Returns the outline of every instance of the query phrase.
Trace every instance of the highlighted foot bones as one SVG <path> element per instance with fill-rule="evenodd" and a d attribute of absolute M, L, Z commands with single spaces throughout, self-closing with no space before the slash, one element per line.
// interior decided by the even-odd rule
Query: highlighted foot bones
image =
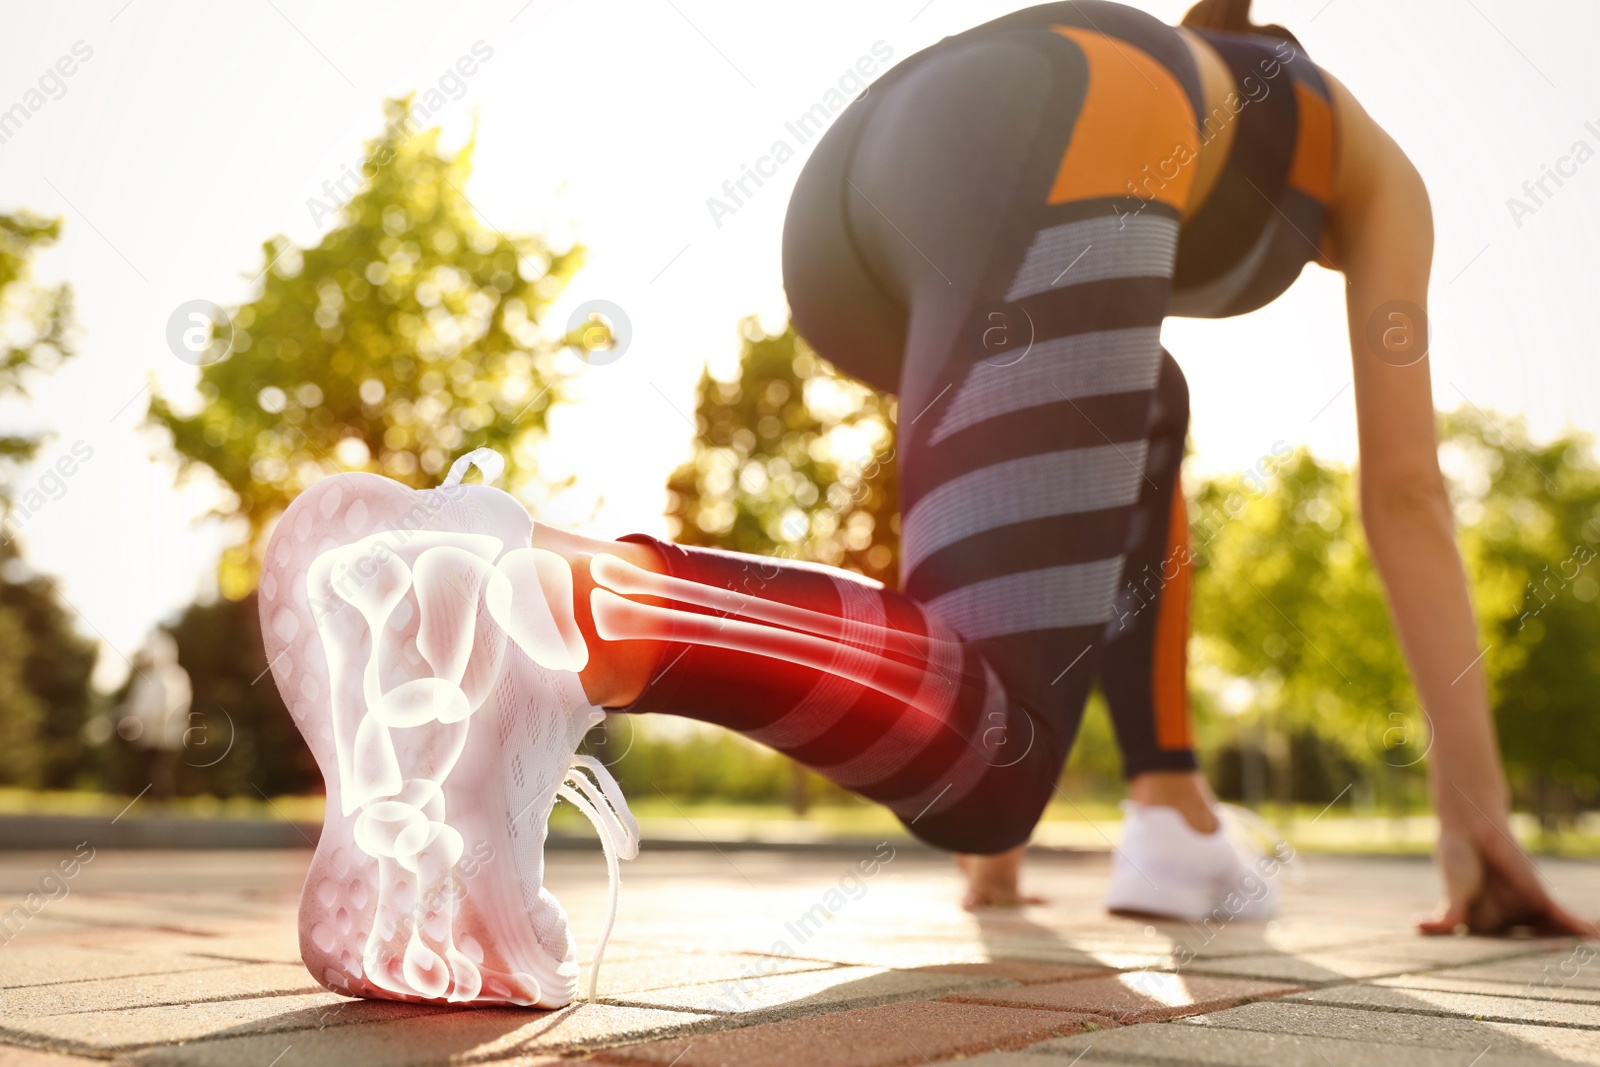
<path fill-rule="evenodd" d="M 301 903 L 302 952 L 313 975 L 338 992 L 397 999 L 563 1006 L 576 992 L 577 961 L 563 909 L 542 886 L 543 845 L 549 811 L 560 795 L 595 822 L 613 879 L 610 913 L 614 917 L 618 858 L 637 852 L 638 831 L 609 772 L 595 760 L 573 755 L 585 732 L 603 713 L 587 704 L 575 674 L 588 660 L 573 614 L 571 571 L 558 555 L 528 546 L 532 522 L 514 499 L 488 487 L 458 484 L 467 460 L 491 472 L 499 457 L 479 452 L 460 461 L 440 490 L 414 492 L 374 475 L 350 474 L 328 478 L 303 494 L 282 518 L 269 546 L 260 588 L 263 628 L 276 681 L 327 779 L 329 814 Z M 605 938 L 590 975 L 592 996 Z"/>

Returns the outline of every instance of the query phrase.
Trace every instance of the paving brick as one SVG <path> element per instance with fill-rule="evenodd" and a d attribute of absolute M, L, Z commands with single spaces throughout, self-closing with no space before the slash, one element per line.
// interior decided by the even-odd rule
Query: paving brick
<path fill-rule="evenodd" d="M 153 1006 L 104 1012 L 92 1011 L 5 1020 L 5 1029 L 31 1037 L 32 1043 L 57 1042 L 84 1050 L 103 1050 L 166 1042 L 179 1042 L 244 1033 L 273 1033 L 368 1021 L 387 1021 L 449 1009 L 387 1001 L 355 1001 L 326 992 L 210 1002 Z"/>
<path fill-rule="evenodd" d="M 233 962 L 260 962 L 297 963 L 301 960 L 298 938 L 298 919 L 291 918 L 271 928 L 259 929 L 241 928 L 239 932 L 225 935 L 196 934 L 177 930 L 162 930 L 146 928 L 101 928 L 58 939 L 61 943 L 96 949 L 108 948 L 131 953 L 140 953 L 153 951 L 212 958 Z"/>
<path fill-rule="evenodd" d="M 13 1025 L 16 1021 L 39 1016 L 132 1009 L 142 1007 L 293 994 L 317 993 L 322 990 L 300 964 L 253 964 L 218 967 L 200 970 L 23 987 L 8 994 L 0 1004 L 0 1025 Z"/>
<path fill-rule="evenodd" d="M 961 887 L 946 858 L 904 853 L 859 897 L 818 923 L 803 920 L 843 870 L 837 857 L 788 853 L 646 854 L 633 864 L 603 978 L 604 1002 L 553 1013 L 508 1009 L 472 1010 L 350 1001 L 313 989 L 298 960 L 296 904 L 309 853 L 104 853 L 65 898 L 44 909 L 1 949 L 0 1063 L 49 1064 L 49 1051 L 143 1065 L 402 1067 L 445 1064 L 552 1064 L 591 1052 L 665 1066 L 689 1044 L 682 1062 L 922 1064 L 913 1042 L 935 1060 L 971 1053 L 983 1067 L 1064 1067 L 1089 1048 L 1083 1062 L 1348 1065 L 1398 1061 L 1413 1067 L 1547 1061 L 1600 1061 L 1600 1028 L 1586 1020 L 1600 1002 L 1600 960 L 1576 955 L 1571 941 L 1418 937 L 1408 919 L 1432 903 L 1433 881 L 1424 862 L 1317 857 L 1315 881 L 1287 889 L 1281 920 L 1267 924 L 1139 922 L 1101 914 L 1105 858 L 1040 856 L 1030 875 L 1055 904 L 1012 911 L 963 912 L 954 904 Z M 1196 1016 L 1054 1039 L 1029 1027 L 1094 1025 L 1062 995 L 1082 983 L 1166 982 L 1186 987 L 1201 976 L 1317 985 L 1358 1007 L 1327 1006 L 1326 1001 L 1266 1000 Z M 556 853 L 547 868 L 552 890 L 569 908 L 581 961 L 591 951 L 607 898 L 599 855 Z M 1559 882 L 1575 909 L 1600 911 L 1600 864 L 1563 866 Z M 711 989 L 763 972 L 746 995 L 754 1010 L 720 1015 L 703 999 Z M 0 887 L 32 885 L 39 857 L 0 853 Z M 1049 991 L 1051 1011 L 1018 1003 L 966 1003 L 1012 996 L 1034 1001 Z M 1106 967 L 1166 971 L 1162 977 L 1107 977 Z M 1383 908 L 1352 908 L 1357 899 L 1382 899 Z M 633 1006 L 634 997 L 678 1002 Z"/>
<path fill-rule="evenodd" d="M 1506 960 L 1542 953 L 1561 943 L 1557 940 L 1454 936 L 1425 936 L 1413 934 L 1409 936 L 1396 938 L 1380 946 L 1367 946 L 1362 949 L 1363 954 L 1406 962 L 1435 966 L 1458 965 Z"/>
<path fill-rule="evenodd" d="M 743 1021 L 814 1014 L 898 1000 L 937 997 L 953 991 L 992 988 L 1010 984 L 1002 978 L 923 971 L 897 971 L 878 968 L 838 967 L 820 971 L 773 975 L 769 977 L 694 984 L 613 997 L 614 1002 L 680 1010 L 737 1014 Z"/>
<path fill-rule="evenodd" d="M 0 943 L 9 948 L 36 947 L 51 945 L 78 945 L 82 947 L 104 947 L 105 935 L 119 936 L 120 930 L 99 924 L 86 923 L 63 917 L 47 909 L 20 923 L 15 915 L 4 917 L 14 901 L 0 902 L 0 918 L 5 918 L 4 925 L 0 925 Z"/>
<path fill-rule="evenodd" d="M 1293 999 L 1310 1003 L 1430 1015 L 1445 1015 L 1504 1022 L 1522 1022 L 1600 1028 L 1600 1016 L 1591 1005 L 1511 996 L 1488 996 L 1480 994 L 1409 988 L 1403 989 L 1375 986 L 1344 986 L 1310 991 L 1296 995 Z"/>
<path fill-rule="evenodd" d="M 989 961 L 994 957 L 985 946 L 976 942 L 951 943 L 932 941 L 921 943 L 864 939 L 816 944 L 810 943 L 794 947 L 794 958 L 807 959 L 844 965 L 914 968 L 959 963 L 979 963 Z M 1086 956 L 1072 962 L 1081 964 L 1091 962 Z M 749 950 L 766 951 L 752 945 L 742 946 Z"/>
<path fill-rule="evenodd" d="M 1390 959 L 1379 959 L 1357 954 L 1325 954 L 1311 953 L 1302 955 L 1288 954 L 1267 954 L 1198 959 L 1182 967 L 1179 973 L 1235 976 L 1280 981 L 1301 985 L 1315 985 L 1403 974 L 1420 969 L 1419 965 Z"/>
<path fill-rule="evenodd" d="M 1106 976 L 1109 972 L 1105 968 L 1057 965 L 1022 961 L 990 961 L 979 963 L 960 963 L 919 968 L 923 971 L 939 974 L 949 974 L 1006 979 L 1024 985 L 1047 982 L 1056 982 Z"/>
<path fill-rule="evenodd" d="M 986 945 L 987 958 L 997 960 L 1048 963 L 1065 966 L 1077 966 L 1122 969 L 1160 967 L 1171 964 L 1172 956 L 1166 950 L 1149 951 L 1105 945 L 1083 948 L 1046 943 L 1017 942 Z"/>
<path fill-rule="evenodd" d="M 967 937 L 941 939 L 930 935 L 901 938 L 831 936 L 813 939 L 793 947 L 793 955 L 844 964 L 910 968 L 996 961 L 1036 962 L 1065 966 L 1112 968 L 1153 966 L 1170 958 L 1167 942 L 1098 937 L 1069 940 L 1052 937 Z"/>
<path fill-rule="evenodd" d="M 1081 1055 L 1085 1067 L 1101 1063 L 1226 1065 L 1232 1067 L 1389 1067 L 1399 1062 L 1409 1067 L 1466 1067 L 1466 1058 L 1459 1050 L 1406 1047 L 1370 1041 L 1286 1033 L 1264 1033 L 1167 1024 L 1148 1024 L 1045 1042 L 1016 1053 L 1017 1060 L 983 1057 L 962 1061 L 961 1067 L 1064 1067 Z M 1488 1052 L 1471 1067 L 1514 1067 L 1563 1064 L 1571 1061 L 1526 1050 Z"/>
<path fill-rule="evenodd" d="M 105 1060 L 90 1059 L 63 1053 L 9 1046 L 0 1046 L 0 1067 L 105 1067 Z"/>
<path fill-rule="evenodd" d="M 51 907 L 53 916 L 103 926 L 113 925 L 127 929 L 148 929 L 207 936 L 223 936 L 240 926 L 258 921 L 252 915 L 227 906 L 223 901 L 207 901 L 204 907 L 195 907 L 194 903 L 180 898 L 151 898 L 104 894 L 72 895 Z"/>
<path fill-rule="evenodd" d="M 947 1062 L 957 1063 L 962 1067 L 1069 1067 L 1071 1057 L 1065 1057 L 1053 1052 L 1034 1052 L 1023 1050 L 1017 1051 L 991 1052 Z M 1084 1067 L 1092 1067 L 1089 1063 Z"/>
<path fill-rule="evenodd" d="M 1266 923 L 1154 923 L 1155 928 L 1192 958 L 1201 959 L 1260 954 L 1377 953 L 1399 941 L 1420 940 L 1410 926 L 1381 927 L 1352 924 L 1348 916 L 1288 916 Z"/>
<path fill-rule="evenodd" d="M 1168 951 L 1183 959 L 1203 959 L 1272 953 L 1299 954 L 1350 948 L 1359 943 L 1380 944 L 1394 936 L 1394 931 L 1347 930 L 1330 923 L 1308 923 L 1300 925 L 1285 921 L 1264 923 L 1236 921 L 1224 924 L 1213 922 L 1181 923 L 1157 921 L 1146 926 L 1171 945 Z"/>
<path fill-rule="evenodd" d="M 426 1014 L 383 1022 L 363 1022 L 317 1029 L 228 1037 L 124 1052 L 124 1056 L 149 1067 L 338 1067 L 432 1067 L 448 1062 L 514 1064 L 519 1067 L 573 1062 L 554 1058 L 561 1053 L 579 1053 L 629 1041 L 639 1041 L 706 1028 L 707 1016 L 586 1003 L 555 1012 L 502 1009 L 434 1010 Z"/>
<path fill-rule="evenodd" d="M 1132 972 L 1118 975 L 987 991 L 955 993 L 946 999 L 964 1002 L 1092 1013 L 1108 1016 L 1122 1023 L 1146 1022 L 1231 1007 L 1244 1001 L 1293 993 L 1300 987 L 1238 979 L 1181 975 L 1159 972 Z"/>
<path fill-rule="evenodd" d="M 1600 944 L 1565 947 L 1535 956 L 1499 963 L 1451 968 L 1447 973 L 1455 978 L 1499 981 L 1521 985 L 1546 985 L 1580 989 L 1600 990 Z"/>
<path fill-rule="evenodd" d="M 622 997 L 633 993 L 705 982 L 731 982 L 736 985 L 760 980 L 763 976 L 803 971 L 832 969 L 834 965 L 819 961 L 750 954 L 681 952 L 662 956 L 657 949 L 657 955 L 633 959 L 613 960 L 608 951 L 601 972 L 600 993 L 601 999 Z"/>
<path fill-rule="evenodd" d="M 224 961 L 176 953 L 110 951 L 64 946 L 46 947 L 14 943 L 0 947 L 0 988 L 13 988 L 68 981 L 199 970 L 226 966 Z"/>
<path fill-rule="evenodd" d="M 613 1049 L 599 1054 L 601 1062 L 664 1067 L 889 1067 L 1024 1046 L 1044 1038 L 1114 1025 L 1090 1016 L 1015 1008 L 984 1007 L 948 1002 L 917 1001 L 859 1009 L 800 1020 L 791 1020 Z"/>
<path fill-rule="evenodd" d="M 1418 989 L 1491 996 L 1563 1001 L 1600 1006 L 1600 989 L 1560 984 L 1558 977 L 1550 976 L 1541 982 L 1512 983 L 1496 981 L 1455 977 L 1450 970 L 1376 980 L 1372 985 L 1402 989 Z"/>
<path fill-rule="evenodd" d="M 298 921 L 286 923 L 274 931 L 219 937 L 187 937 L 181 942 L 184 951 L 194 955 L 201 955 L 236 961 L 298 963 L 301 959 L 298 936 Z"/>
<path fill-rule="evenodd" d="M 1410 1013 L 1324 1006 L 1283 999 L 1255 1003 L 1185 1019 L 1172 1025 L 1201 1026 L 1369 1041 L 1409 1047 L 1397 1061 L 1410 1056 L 1413 1049 L 1426 1048 L 1463 1051 L 1467 1060 L 1486 1049 L 1511 1055 L 1540 1053 L 1581 1062 L 1600 1062 L 1600 1031 L 1476 1020 L 1459 1017 L 1419 1015 Z"/>

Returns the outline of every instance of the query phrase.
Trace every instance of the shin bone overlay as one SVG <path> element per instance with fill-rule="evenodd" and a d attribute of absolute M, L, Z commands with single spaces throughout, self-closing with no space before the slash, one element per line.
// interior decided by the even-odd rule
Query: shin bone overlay
<path fill-rule="evenodd" d="M 591 573 L 598 584 L 589 594 L 596 633 L 603 641 L 658 640 L 709 646 L 795 663 L 813 670 L 840 673 L 851 681 L 884 694 L 952 729 L 947 720 L 952 699 L 948 684 L 929 684 L 940 663 L 959 671 L 960 642 L 947 633 L 925 637 L 884 626 L 873 627 L 864 646 L 881 655 L 867 663 L 844 668 L 836 654 L 839 641 L 861 642 L 859 623 L 852 635 L 841 618 L 744 593 L 650 572 L 608 554 L 600 554 L 591 563 Z M 718 614 L 705 614 L 632 601 L 623 594 L 651 596 L 708 609 Z M 980 739 L 961 738 L 987 764 L 994 758 Z M 890 656 L 891 651 L 905 654 L 905 659 Z"/>

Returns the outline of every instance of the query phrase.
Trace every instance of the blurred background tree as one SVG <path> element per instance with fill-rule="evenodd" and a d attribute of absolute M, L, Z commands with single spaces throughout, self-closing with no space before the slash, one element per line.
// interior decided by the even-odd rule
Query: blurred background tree
<path fill-rule="evenodd" d="M 75 629 L 75 613 L 63 603 L 53 582 L 46 576 L 32 572 L 9 548 L 0 549 L 0 781 L 55 790 L 96 783 L 101 763 L 91 756 L 81 732 L 98 705 L 89 681 L 99 652 L 96 642 Z"/>
<path fill-rule="evenodd" d="M 33 255 L 56 242 L 60 232 L 60 219 L 46 220 L 25 211 L 12 214 L 0 214 L 0 397 L 26 397 L 30 379 L 53 370 L 74 354 L 68 339 L 72 323 L 72 291 L 67 283 L 49 287 L 35 282 L 31 270 Z M 32 458 L 44 438 L 41 434 L 0 433 L 0 499 L 10 508 L 10 478 L 16 464 Z"/>
<path fill-rule="evenodd" d="M 1301 450 L 1263 460 L 1253 471 L 1201 482 L 1191 510 L 1191 542 L 1196 561 L 1192 651 L 1199 723 L 1221 793 L 1234 798 L 1313 802 L 1331 800 L 1350 780 L 1335 781 L 1352 762 L 1393 778 L 1378 784 L 1399 804 L 1416 788 L 1404 770 L 1422 757 L 1412 688 L 1389 625 L 1383 592 L 1364 545 L 1351 473 Z M 1401 715 L 1412 732 L 1396 731 L 1391 714 Z"/>
<path fill-rule="evenodd" d="M 1591 439 L 1568 433 L 1542 445 L 1530 440 L 1520 422 L 1496 423 L 1477 410 L 1462 409 L 1445 421 L 1442 438 L 1445 456 L 1457 470 L 1457 510 L 1476 587 L 1499 740 L 1517 801 L 1536 813 L 1547 831 L 1571 822 L 1582 808 L 1600 805 L 1600 596 L 1600 470 Z"/>
<path fill-rule="evenodd" d="M 672 537 L 679 543 L 839 566 L 893 586 L 896 580 L 899 524 L 893 441 L 895 402 L 838 373 L 799 339 L 791 325 L 769 335 L 752 316 L 739 324 L 742 341 L 737 377 L 723 381 L 704 371 L 697 390 L 695 452 L 670 478 L 667 516 Z M 661 789 L 680 788 L 688 796 L 710 795 L 717 780 L 723 795 L 787 801 L 799 813 L 817 797 L 843 802 L 848 795 L 781 755 L 741 740 L 694 734 L 668 741 L 648 729 L 641 731 L 616 769 L 628 780 L 648 780 Z"/>
<path fill-rule="evenodd" d="M 239 541 L 225 552 L 219 568 L 220 601 L 194 603 L 169 629 L 194 687 L 191 730 L 178 772 L 178 792 L 228 795 L 315 791 L 321 780 L 266 671 L 254 595 L 264 543 L 277 516 L 302 489 L 333 472 L 375 471 L 415 488 L 437 484 L 453 458 L 474 447 L 491 446 L 507 457 L 506 489 L 524 497 L 548 490 L 536 471 L 536 450 L 545 433 L 547 407 L 561 395 L 554 354 L 570 337 L 545 334 L 539 321 L 583 261 L 580 247 L 555 252 L 540 236 L 506 234 L 481 221 L 466 194 L 473 143 L 448 156 L 438 147 L 439 129 L 416 131 L 405 99 L 385 104 L 386 130 L 366 145 L 363 185 L 340 210 L 339 223 L 313 248 L 299 249 L 281 237 L 264 243 L 260 294 L 232 312 L 232 351 L 200 370 L 198 408 L 191 412 L 158 395 L 151 402 L 149 421 L 168 431 L 185 470 L 208 469 L 232 492 L 220 511 L 240 524 Z"/>
<path fill-rule="evenodd" d="M 1353 474 L 1300 450 L 1265 473 L 1219 477 L 1201 484 L 1191 516 L 1197 566 L 1193 650 L 1201 735 L 1219 793 L 1325 803 L 1350 784 L 1398 811 L 1425 803 L 1425 758 L 1432 732 L 1405 669 L 1358 520 Z M 1447 472 L 1478 616 L 1497 732 L 1516 799 L 1552 830 L 1600 803 L 1600 611 L 1600 469 L 1591 440 L 1570 433 L 1536 445 L 1519 423 L 1494 421 L 1476 409 L 1464 408 L 1441 419 L 1441 458 Z"/>
<path fill-rule="evenodd" d="M 179 769 L 179 792 L 244 796 L 315 791 L 318 774 L 267 678 L 253 595 L 261 546 L 273 520 L 301 488 L 337 470 L 375 470 L 413 486 L 435 484 L 453 455 L 485 443 L 508 454 L 511 490 L 529 498 L 548 491 L 534 464 L 548 407 L 561 393 L 553 352 L 574 338 L 541 329 L 540 320 L 581 262 L 581 249 L 554 252 L 537 236 L 508 236 L 480 222 L 465 195 L 472 144 L 447 157 L 435 131 L 409 132 L 395 100 L 386 132 L 368 144 L 367 182 L 341 209 L 340 224 L 309 250 L 279 238 L 265 243 L 260 294 L 233 312 L 230 356 L 201 370 L 196 408 L 156 396 L 148 418 L 168 431 L 187 470 L 210 469 L 231 492 L 222 509 L 240 531 L 219 572 L 225 598 L 194 604 L 170 627 L 194 686 L 193 729 Z M 1429 734 L 1394 638 L 1360 525 L 1351 470 L 1287 449 L 1245 473 L 1215 476 L 1191 487 L 1191 539 L 1197 560 L 1191 681 L 1203 756 L 1223 796 L 1323 805 L 1349 789 L 1400 814 L 1422 805 Z M 1600 803 L 1600 611 L 1600 466 L 1591 441 L 1570 433 L 1536 445 L 1522 426 L 1467 409 L 1442 418 L 1441 445 L 1479 614 L 1496 724 L 1516 798 L 1552 829 Z M 668 525 L 679 542 L 833 564 L 894 585 L 899 554 L 893 400 L 838 374 L 788 328 L 768 334 L 753 317 L 742 322 L 739 370 L 727 381 L 705 372 L 698 387 L 694 454 L 669 479 Z M 26 516 L 14 470 L 37 453 L 42 437 L 24 430 L 0 436 L 0 506 L 7 521 L 0 553 L 0 783 L 55 789 L 105 782 L 115 750 L 85 750 L 85 728 L 98 704 L 87 683 L 97 646 L 77 632 L 50 579 L 27 568 L 14 539 Z M 635 736 L 598 739 L 627 750 L 616 762 L 626 781 L 648 781 L 672 798 L 750 802 L 848 801 L 845 792 L 734 736 L 647 726 Z M 21 213 L 0 220 L 0 401 L 70 356 L 71 291 L 33 282 L 30 261 L 58 235 L 58 224 Z M 1072 796 L 1116 794 L 1121 765 L 1097 695 L 1064 777 Z"/>
<path fill-rule="evenodd" d="M 54 496 L 35 485 L 17 486 L 17 470 L 36 455 L 47 436 L 42 432 L 0 432 L 0 636 L 0 783 L 60 789 L 94 777 L 80 733 L 91 712 L 90 674 L 96 661 L 96 645 L 73 629 L 73 618 L 50 579 L 32 571 L 21 557 L 16 540 L 30 516 Z M 66 283 L 50 286 L 36 283 L 31 272 L 34 256 L 59 238 L 60 222 L 21 212 L 0 215 L 0 403 L 26 397 L 30 383 L 71 357 L 72 291 Z"/>
<path fill-rule="evenodd" d="M 893 442 L 895 401 L 838 373 L 798 338 L 790 324 L 776 334 L 766 334 L 755 317 L 741 322 L 742 345 L 737 379 L 722 381 L 705 372 L 697 389 L 695 454 L 669 480 L 668 524 L 676 542 L 761 555 L 780 555 L 841 567 L 893 585 L 895 581 L 899 525 Z"/>
<path fill-rule="evenodd" d="M 373 470 L 415 487 L 436 484 L 455 455 L 478 446 L 494 447 L 507 457 L 507 488 L 519 494 L 537 481 L 534 458 L 549 404 L 560 395 L 552 361 L 557 344 L 540 332 L 539 319 L 582 262 L 581 247 L 556 253 L 539 236 L 509 236 L 482 222 L 464 192 L 471 170 L 472 142 L 450 157 L 440 152 L 438 128 L 412 133 L 408 99 L 387 102 L 385 132 L 367 144 L 364 186 L 341 208 L 340 223 L 313 248 L 299 249 L 281 237 L 264 243 L 261 294 L 232 313 L 232 353 L 200 372 L 200 410 L 183 414 L 161 395 L 152 399 L 149 421 L 168 430 L 185 468 L 208 467 L 232 492 L 222 514 L 243 520 L 242 538 L 224 554 L 219 576 L 223 595 L 238 600 L 253 589 L 270 524 L 300 491 L 329 473 Z"/>
<path fill-rule="evenodd" d="M 240 601 L 218 599 L 209 603 L 191 605 L 168 630 L 178 644 L 180 665 L 189 673 L 193 692 L 188 729 L 176 776 L 177 792 L 249 797 L 321 792 L 322 783 L 319 771 L 292 718 L 285 713 L 267 668 L 255 592 Z"/>
<path fill-rule="evenodd" d="M 1249 471 L 1202 480 L 1191 494 L 1191 545 L 1196 557 L 1192 686 L 1203 755 L 1218 792 L 1233 799 L 1324 805 L 1347 791 L 1400 815 L 1425 805 L 1429 729 L 1396 642 L 1357 512 L 1355 478 L 1349 468 L 1282 448 Z M 1569 436 L 1535 447 L 1518 426 L 1508 432 L 1465 410 L 1442 421 L 1442 441 L 1486 645 L 1496 721 L 1517 795 L 1550 825 L 1600 801 L 1600 731 L 1592 728 L 1600 679 L 1600 561 L 1600 483 L 1591 442 Z M 893 448 L 893 401 L 837 374 L 788 329 L 770 335 L 746 319 L 738 377 L 723 381 L 706 372 L 698 389 L 696 453 L 670 478 L 669 514 L 679 542 L 838 564 L 894 585 L 898 527 Z M 777 755 L 700 745 L 689 764 L 643 737 L 626 761 L 698 796 L 715 794 L 712 778 L 743 795 L 765 782 L 768 800 L 778 800 Z M 1097 693 L 1063 778 L 1075 795 L 1116 793 L 1121 764 Z"/>

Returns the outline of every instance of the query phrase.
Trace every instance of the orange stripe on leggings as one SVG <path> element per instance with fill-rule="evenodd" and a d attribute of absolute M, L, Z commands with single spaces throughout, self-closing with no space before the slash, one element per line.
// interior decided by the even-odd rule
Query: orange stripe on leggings
<path fill-rule="evenodd" d="M 1136 196 L 1165 203 L 1181 211 L 1186 206 L 1193 181 L 1198 144 L 1193 104 L 1177 79 L 1153 57 L 1129 44 L 1078 28 L 1057 25 L 1051 29 L 1077 44 L 1087 59 L 1089 74 L 1085 98 L 1047 201 L 1052 204 L 1095 198 Z"/>
<path fill-rule="evenodd" d="M 1191 594 L 1192 564 L 1188 549 L 1188 528 L 1185 502 L 1180 483 L 1174 490 L 1169 527 L 1167 557 L 1161 568 L 1161 576 L 1164 581 L 1157 613 L 1153 658 L 1153 698 L 1157 747 L 1163 750 L 1181 750 L 1193 747 L 1194 740 L 1187 696 L 1186 659 Z M 1165 574 L 1175 563 L 1177 572 L 1170 580 Z"/>

